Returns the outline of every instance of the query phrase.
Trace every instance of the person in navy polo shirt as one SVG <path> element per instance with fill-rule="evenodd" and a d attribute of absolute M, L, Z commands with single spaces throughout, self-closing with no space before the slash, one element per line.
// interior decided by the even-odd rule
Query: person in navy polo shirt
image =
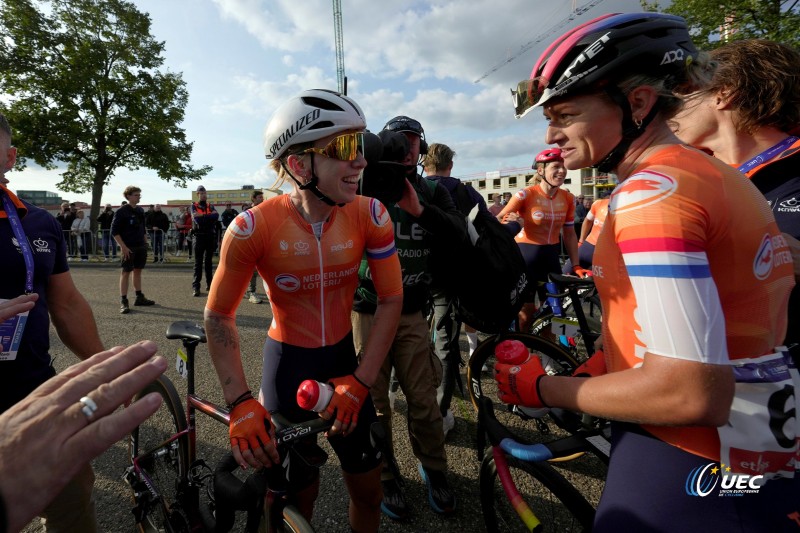
<path fill-rule="evenodd" d="M 74 285 L 66 260 L 66 244 L 59 222 L 47 212 L 19 199 L 8 189 L 5 174 L 14 166 L 17 150 L 11 146 L 11 129 L 5 117 L 0 114 L 0 258 L 0 302 L 10 300 L 28 292 L 37 294 L 38 298 L 23 324 L 17 320 L 3 322 L 0 334 L 3 351 L 0 355 L 0 412 L 4 412 L 56 374 L 49 351 L 49 329 L 51 320 L 61 341 L 81 360 L 104 350 L 90 306 Z M 88 463 L 67 485 L 41 515 L 47 531 L 70 531 L 93 532 L 97 530 L 92 492 L 95 477 Z M 17 346 L 11 346 L 7 340 L 9 328 L 22 333 Z"/>

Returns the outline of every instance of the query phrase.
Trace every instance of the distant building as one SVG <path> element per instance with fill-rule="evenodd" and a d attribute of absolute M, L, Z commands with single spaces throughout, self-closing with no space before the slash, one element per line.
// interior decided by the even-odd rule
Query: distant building
<path fill-rule="evenodd" d="M 512 195 L 523 188 L 533 184 L 532 180 L 536 175 L 535 169 L 527 168 L 516 168 L 488 172 L 477 175 L 457 176 L 462 182 L 475 188 L 485 199 L 491 205 L 492 194 L 510 192 Z M 563 187 L 575 195 L 582 194 L 586 197 L 594 200 L 610 192 L 616 185 L 617 181 L 614 176 L 598 175 L 596 169 L 584 168 L 584 169 L 568 171 L 566 180 Z"/>
<path fill-rule="evenodd" d="M 243 185 L 240 189 L 214 190 L 207 187 L 207 198 L 209 202 L 215 205 L 223 205 L 227 202 L 231 202 L 234 205 L 239 205 L 251 201 L 252 191 L 258 188 L 253 185 Z M 167 201 L 168 205 L 187 205 L 198 200 L 197 191 L 192 191 L 191 196 L 191 200 L 173 200 Z M 263 191 L 265 199 L 282 194 L 280 190 L 264 187 L 258 189 Z"/>
<path fill-rule="evenodd" d="M 48 191 L 28 190 L 20 190 L 16 193 L 19 198 L 39 207 L 46 208 L 56 206 L 60 206 L 63 200 L 59 194 Z"/>

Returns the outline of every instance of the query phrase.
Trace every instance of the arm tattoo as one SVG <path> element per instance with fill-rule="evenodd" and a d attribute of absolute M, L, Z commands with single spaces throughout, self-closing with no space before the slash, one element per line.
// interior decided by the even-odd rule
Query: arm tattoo
<path fill-rule="evenodd" d="M 238 349 L 238 336 L 234 330 L 224 321 L 218 317 L 211 317 L 210 320 L 211 324 L 208 333 L 214 343 L 227 348 Z"/>

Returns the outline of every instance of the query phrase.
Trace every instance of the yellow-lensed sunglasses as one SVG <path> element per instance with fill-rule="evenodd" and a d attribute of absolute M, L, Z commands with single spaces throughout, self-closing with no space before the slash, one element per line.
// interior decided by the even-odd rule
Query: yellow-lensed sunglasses
<path fill-rule="evenodd" d="M 364 136 L 363 132 L 357 132 L 355 133 L 348 133 L 340 135 L 331 140 L 324 148 L 309 148 L 300 153 L 305 153 L 312 152 L 321 154 L 331 158 L 343 161 L 352 161 L 356 159 L 359 152 L 363 154 L 364 146 Z"/>

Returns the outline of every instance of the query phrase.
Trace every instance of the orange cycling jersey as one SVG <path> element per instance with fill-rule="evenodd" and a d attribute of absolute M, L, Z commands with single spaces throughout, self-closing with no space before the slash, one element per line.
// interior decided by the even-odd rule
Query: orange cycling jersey
<path fill-rule="evenodd" d="M 585 219 L 593 223 L 591 231 L 586 237 L 585 242 L 590 244 L 595 245 L 604 225 L 607 216 L 609 200 L 607 199 L 603 199 L 594 202 L 591 207 L 590 212 Z"/>
<path fill-rule="evenodd" d="M 738 382 L 729 423 L 721 428 L 645 426 L 656 437 L 685 450 L 730 465 L 735 470 L 758 474 L 792 471 L 791 458 L 797 453 L 796 420 L 779 418 L 795 409 L 794 376 L 777 347 L 783 342 L 787 326 L 787 299 L 794 283 L 791 254 L 764 199 L 748 180 L 719 161 L 686 146 L 672 146 L 651 155 L 612 193 L 604 230 L 599 236 L 593 261 L 593 275 L 603 303 L 603 339 L 609 372 L 639 367 L 646 353 L 709 364 L 731 365 Z"/>
<path fill-rule="evenodd" d="M 238 215 L 227 229 L 221 249 L 219 267 L 214 277 L 206 308 L 231 317 L 240 303 L 255 268 L 267 284 L 273 319 L 268 334 L 274 340 L 297 346 L 313 348 L 335 344 L 351 331 L 350 315 L 362 256 L 366 254 L 378 296 L 383 297 L 402 294 L 401 270 L 395 248 L 393 226 L 388 212 L 378 200 L 362 196 L 342 207 L 336 207 L 318 232 L 302 218 L 286 194 L 263 202 L 255 207 Z"/>
<path fill-rule="evenodd" d="M 559 243 L 560 233 L 563 226 L 574 227 L 575 198 L 570 192 L 559 188 L 553 198 L 548 197 L 539 184 L 524 189 L 517 192 L 508 203 L 509 211 L 519 213 L 523 221 L 523 229 L 514 239 L 519 243 L 540 245 L 555 244 Z"/>

